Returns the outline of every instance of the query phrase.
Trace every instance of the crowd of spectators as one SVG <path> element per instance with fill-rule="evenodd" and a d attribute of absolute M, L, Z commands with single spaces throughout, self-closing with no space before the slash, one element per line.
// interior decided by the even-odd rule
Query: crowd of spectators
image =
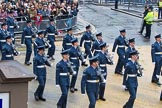
<path fill-rule="evenodd" d="M 26 16 L 34 20 L 40 20 L 44 17 L 48 17 L 55 16 L 53 17 L 60 16 L 66 16 L 70 15 L 72 16 L 76 16 L 78 12 L 78 1 L 64 0 L 5 0 L 1 2 L 0 7 L 0 18 L 6 18 L 9 11 L 13 11 L 14 17 L 19 17 Z"/>

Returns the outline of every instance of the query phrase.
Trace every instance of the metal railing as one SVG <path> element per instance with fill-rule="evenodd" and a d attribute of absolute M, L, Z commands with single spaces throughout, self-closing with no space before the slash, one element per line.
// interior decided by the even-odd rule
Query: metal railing
<path fill-rule="evenodd" d="M 77 16 L 73 16 L 69 15 L 67 16 L 60 16 L 54 17 L 56 28 L 58 30 L 67 30 L 69 28 L 76 26 L 77 22 Z M 15 29 L 15 34 L 20 33 L 22 33 L 23 29 L 26 25 L 26 21 L 24 20 L 27 20 L 23 17 L 15 17 L 16 21 L 17 20 L 19 27 L 18 29 Z M 49 17 L 43 17 L 43 19 L 39 26 L 35 26 L 39 29 L 37 30 L 44 30 L 49 26 L 50 20 L 49 22 Z M 0 23 L 5 22 L 5 19 L 0 19 Z M 32 24 L 35 25 L 35 21 L 33 20 L 32 19 Z M 49 16 L 52 17 L 54 16 Z"/>
<path fill-rule="evenodd" d="M 118 1 L 120 5 L 125 4 L 129 4 L 130 3 L 132 5 L 144 5 L 148 4 L 157 5 L 157 2 L 160 0 L 118 0 Z M 116 0 L 92 0 L 92 2 L 100 4 L 104 4 L 115 3 Z"/>

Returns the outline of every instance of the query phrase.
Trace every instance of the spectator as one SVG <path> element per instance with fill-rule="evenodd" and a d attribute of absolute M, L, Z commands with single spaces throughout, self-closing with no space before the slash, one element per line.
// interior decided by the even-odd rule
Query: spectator
<path fill-rule="evenodd" d="M 42 14 L 42 16 L 49 16 L 50 14 L 50 10 L 48 9 L 46 3 L 43 7 Z"/>
<path fill-rule="evenodd" d="M 37 11 L 33 5 L 32 5 L 29 11 L 30 18 L 34 20 L 35 16 L 36 18 L 37 12 Z"/>
<path fill-rule="evenodd" d="M 7 16 L 7 12 L 2 8 L 0 8 L 0 18 L 4 19 L 3 18 L 5 19 Z"/>
<path fill-rule="evenodd" d="M 61 3 L 60 14 L 61 15 L 68 15 L 68 12 L 66 6 L 65 8 L 65 3 Z"/>

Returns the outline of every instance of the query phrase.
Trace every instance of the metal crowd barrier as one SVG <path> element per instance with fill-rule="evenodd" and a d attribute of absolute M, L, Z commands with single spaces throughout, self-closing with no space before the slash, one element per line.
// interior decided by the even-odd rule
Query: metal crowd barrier
<path fill-rule="evenodd" d="M 132 5 L 136 5 L 134 6 L 141 5 L 147 5 L 145 4 L 157 5 L 157 2 L 160 0 L 118 0 L 119 4 L 122 4 L 120 5 L 125 4 L 129 4 L 130 3 Z M 100 4 L 104 4 L 115 3 L 116 0 L 92 0 L 92 2 Z"/>
<path fill-rule="evenodd" d="M 76 26 L 77 22 L 77 16 L 58 16 L 60 17 L 56 17 L 54 18 L 55 22 L 55 23 L 57 30 L 67 30 L 69 28 Z M 26 22 L 24 17 L 17 17 L 15 18 L 18 22 L 19 27 L 20 28 L 16 29 L 15 30 L 16 35 L 18 33 L 22 33 L 23 29 L 26 25 Z M 43 19 L 39 26 L 36 26 L 34 20 L 31 21 L 34 23 L 31 23 L 39 29 L 37 30 L 45 30 L 49 25 L 49 18 L 47 17 L 43 17 Z M 5 19 L 0 19 L 1 24 L 3 22 L 5 22 Z"/>

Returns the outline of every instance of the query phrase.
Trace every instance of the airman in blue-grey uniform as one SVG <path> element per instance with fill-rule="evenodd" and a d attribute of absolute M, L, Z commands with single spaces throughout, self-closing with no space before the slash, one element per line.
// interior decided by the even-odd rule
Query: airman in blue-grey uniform
<path fill-rule="evenodd" d="M 65 50 L 61 52 L 62 58 L 62 60 L 57 63 L 56 66 L 56 86 L 60 86 L 60 87 L 62 94 L 58 102 L 57 103 L 57 108 L 66 108 L 67 102 L 68 93 L 70 84 L 70 76 L 68 64 L 69 60 L 69 50 Z"/>
<path fill-rule="evenodd" d="M 157 35 L 155 37 L 156 43 L 155 41 L 153 45 L 152 43 L 151 56 L 152 54 L 152 61 L 154 65 L 155 63 L 154 72 L 153 73 L 151 82 L 157 84 L 159 87 L 161 84 L 159 81 L 160 74 L 161 70 L 162 62 L 162 47 L 161 38 L 161 34 Z"/>
<path fill-rule="evenodd" d="M 39 33 L 38 31 L 38 36 L 39 37 L 35 38 L 34 43 L 34 53 L 35 57 L 37 53 L 37 47 L 39 46 L 43 46 L 44 45 L 45 47 L 44 37 L 44 33 L 45 32 L 41 31 Z"/>
<path fill-rule="evenodd" d="M 10 34 L 9 33 L 7 30 L 7 25 L 8 24 L 4 23 L 2 25 L 1 23 L 0 36 L 0 49 L 1 51 L 2 47 L 6 42 L 6 41 L 5 37 Z"/>
<path fill-rule="evenodd" d="M 87 27 L 86 25 L 86 30 L 81 38 L 80 42 L 80 46 L 81 48 L 84 41 L 85 54 L 85 58 L 87 58 L 87 55 L 90 59 L 92 56 L 91 48 L 92 44 L 92 41 L 95 41 L 94 37 L 92 36 L 91 27 L 89 24 Z"/>
<path fill-rule="evenodd" d="M 125 82 L 124 80 L 126 86 L 127 86 L 130 96 L 129 99 L 123 107 L 124 108 L 133 108 L 133 105 L 136 98 L 136 96 L 138 84 L 137 76 L 141 77 L 142 76 L 139 72 L 138 74 L 138 70 L 136 65 L 136 61 L 138 58 L 138 52 L 136 51 L 134 51 L 130 53 L 131 59 L 126 65 L 124 77 Z"/>
<path fill-rule="evenodd" d="M 6 18 L 6 22 L 8 27 L 8 31 L 9 31 L 12 37 L 13 41 L 13 44 L 15 42 L 14 35 L 14 29 L 19 27 L 16 23 L 16 22 L 13 16 L 14 11 L 12 10 L 11 9 L 8 13 L 8 17 Z"/>
<path fill-rule="evenodd" d="M 72 47 L 71 40 L 74 38 L 72 28 L 68 28 L 70 29 L 67 29 L 67 34 L 64 36 L 62 46 L 64 51 L 65 50 L 70 49 Z"/>
<path fill-rule="evenodd" d="M 85 92 L 85 88 L 89 99 L 89 101 L 90 103 L 88 108 L 95 108 L 96 101 L 98 97 L 99 88 L 99 84 L 100 78 L 97 73 L 98 61 L 98 56 L 95 56 L 89 59 L 90 63 L 90 66 L 85 69 L 83 73 L 83 75 L 81 81 L 81 92 L 84 96 Z"/>
<path fill-rule="evenodd" d="M 48 55 L 48 56 L 51 60 L 55 60 L 53 56 L 54 56 L 55 52 L 55 35 L 59 34 L 58 33 L 54 25 L 54 20 L 52 17 L 50 20 L 50 24 L 47 28 L 45 32 L 45 37 L 48 32 L 47 40 L 48 40 L 50 45 L 52 46 L 50 47 L 49 47 L 47 55 Z"/>
<path fill-rule="evenodd" d="M 30 62 L 30 58 L 32 53 L 32 37 L 34 33 L 33 33 L 32 29 L 32 25 L 31 20 L 27 20 L 26 23 L 27 21 L 27 25 L 23 30 L 21 41 L 21 44 L 24 44 L 25 42 L 26 48 L 26 52 L 25 63 L 23 64 L 29 65 L 33 63 Z"/>
<path fill-rule="evenodd" d="M 101 50 L 98 54 L 99 66 L 101 69 L 101 74 L 103 75 L 105 80 L 107 79 L 107 73 L 108 75 L 107 70 L 107 64 L 113 65 L 112 64 L 114 63 L 112 63 L 108 60 L 106 51 L 108 50 L 107 47 L 106 43 L 104 41 L 103 43 L 99 45 L 99 46 Z M 99 99 L 103 101 L 106 101 L 105 97 L 104 99 L 104 94 L 105 90 L 106 82 L 102 82 L 100 83 L 99 92 Z"/>
<path fill-rule="evenodd" d="M 75 68 L 76 74 L 72 76 L 70 87 L 70 92 L 75 93 L 73 92 L 78 91 L 77 87 L 76 89 L 75 86 L 78 74 L 80 64 L 79 59 L 79 52 L 78 45 L 79 47 L 78 40 L 79 39 L 75 38 L 71 41 L 72 45 L 72 46 L 69 50 L 69 58 L 71 62 L 75 65 Z"/>
<path fill-rule="evenodd" d="M 37 49 L 38 47 L 38 52 L 34 58 L 33 62 L 34 66 L 33 65 L 34 72 L 37 77 L 37 79 L 39 83 L 38 87 L 35 92 L 34 95 L 36 101 L 42 100 L 40 101 L 46 101 L 46 100 L 43 96 L 43 94 L 46 82 L 46 65 L 51 67 L 51 65 L 48 61 L 46 57 L 44 55 L 44 50 L 45 46 L 38 46 Z"/>
<path fill-rule="evenodd" d="M 118 36 L 115 40 L 112 51 L 114 54 L 116 47 L 118 47 L 117 50 L 118 58 L 119 56 L 118 60 L 115 70 L 115 74 L 118 74 L 123 75 L 123 71 L 122 73 L 123 68 L 125 65 L 125 46 L 129 46 L 128 45 L 126 41 L 126 31 L 127 30 L 124 29 L 120 30 L 120 36 Z"/>
<path fill-rule="evenodd" d="M 16 54 L 12 45 L 12 36 L 10 35 L 8 35 L 4 38 L 6 39 L 6 43 L 2 46 L 2 56 L 1 60 L 14 60 L 14 56 L 17 56 L 18 54 L 17 52 Z"/>
<path fill-rule="evenodd" d="M 101 50 L 99 46 L 99 45 L 103 43 L 102 34 L 102 32 L 98 33 L 96 35 L 97 38 L 94 42 L 92 46 L 92 49 L 91 50 L 94 56 L 96 56 Z"/>
<path fill-rule="evenodd" d="M 132 38 L 127 41 L 129 41 L 129 45 L 125 52 L 125 57 L 126 63 L 131 59 L 130 56 L 130 52 L 137 50 L 135 48 L 135 38 Z"/>

